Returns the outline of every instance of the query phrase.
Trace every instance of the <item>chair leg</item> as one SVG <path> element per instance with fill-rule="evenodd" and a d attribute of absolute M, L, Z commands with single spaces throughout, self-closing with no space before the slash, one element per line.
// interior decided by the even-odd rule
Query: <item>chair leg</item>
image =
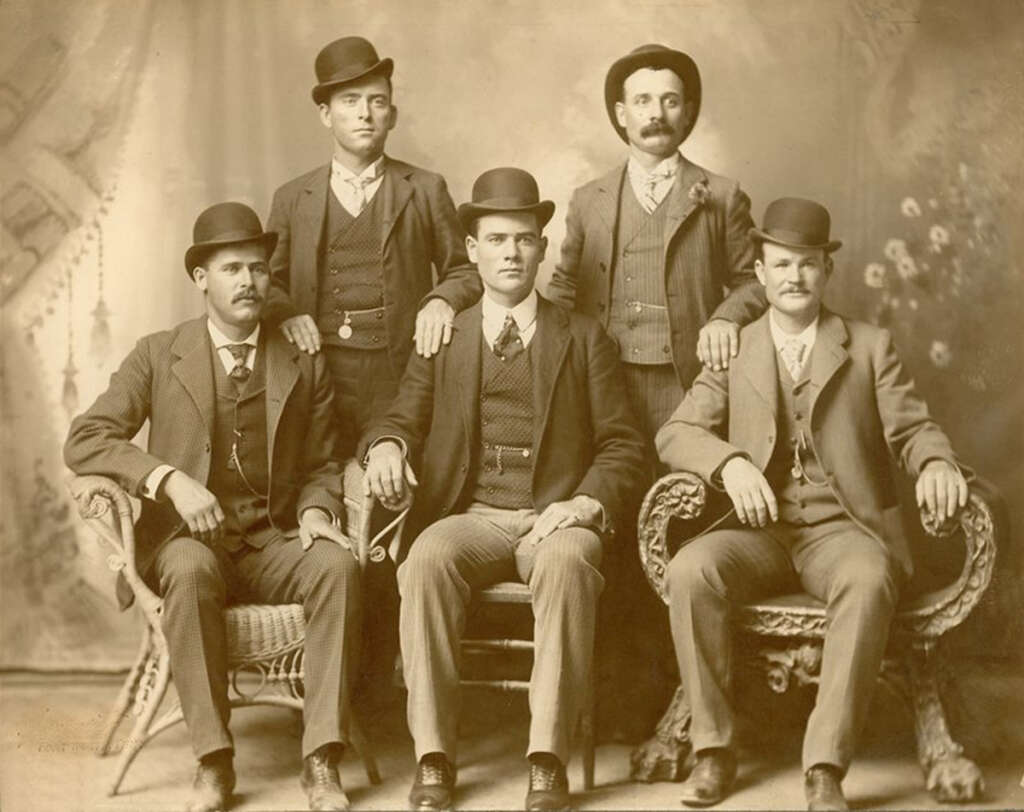
<path fill-rule="evenodd" d="M 120 724 L 127 714 L 138 689 L 145 665 L 150 655 L 152 647 L 152 632 L 147 622 L 144 631 L 138 653 L 120 690 L 114 705 L 108 716 L 102 737 L 97 748 L 97 755 L 102 757 L 120 751 L 111 749 L 112 740 Z"/>
<path fill-rule="evenodd" d="M 350 734 L 353 745 L 362 759 L 367 777 L 372 785 L 381 785 L 381 777 L 373 750 L 358 721 L 353 717 L 350 727 Z"/>
<path fill-rule="evenodd" d="M 141 705 L 137 719 L 128 737 L 117 764 L 114 777 L 108 790 L 109 797 L 116 795 L 119 787 L 129 767 L 138 753 L 151 737 L 149 727 L 166 693 L 170 675 L 170 663 L 167 651 L 157 646 L 148 656 L 142 671 L 136 699 L 136 706 Z"/>
<path fill-rule="evenodd" d="M 587 694 L 581 719 L 581 735 L 583 770 L 583 787 L 585 791 L 593 790 L 595 783 L 595 694 L 593 676 L 592 674 L 586 688 Z"/>
<path fill-rule="evenodd" d="M 939 692 L 937 673 L 938 667 L 934 641 L 928 640 L 914 645 L 907 655 L 908 660 L 919 762 L 925 775 L 927 788 L 938 801 L 945 802 L 967 802 L 977 800 L 984 790 L 983 776 L 976 764 L 963 756 L 963 747 L 951 737 Z"/>
<path fill-rule="evenodd" d="M 631 780 L 650 783 L 656 781 L 679 781 L 683 779 L 684 764 L 691 749 L 689 734 L 691 719 L 691 710 L 681 685 L 677 689 L 669 706 L 658 723 L 655 735 L 636 747 L 631 754 Z"/>

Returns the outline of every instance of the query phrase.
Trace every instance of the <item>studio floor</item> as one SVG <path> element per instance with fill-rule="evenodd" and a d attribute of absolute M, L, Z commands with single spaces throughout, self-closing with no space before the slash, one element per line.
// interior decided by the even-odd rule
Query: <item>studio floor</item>
<path fill-rule="evenodd" d="M 185 729 L 180 725 L 162 734 L 140 753 L 116 797 L 104 794 L 116 760 L 94 756 L 95 739 L 119 686 L 119 676 L 45 676 L 17 673 L 0 676 L 0 805 L 4 812 L 182 810 L 194 770 Z M 462 720 L 457 807 L 465 809 L 521 809 L 525 788 L 526 699 L 476 691 L 466 693 Z M 233 810 L 305 810 L 305 798 L 298 784 L 300 721 L 292 711 L 264 707 L 239 710 L 233 720 L 238 780 Z M 860 753 L 843 786 L 853 808 L 945 809 L 927 794 L 915 757 L 909 714 L 893 697 L 878 696 Z M 983 757 L 987 789 L 983 800 L 970 808 L 1024 808 L 1024 789 L 1020 785 L 1024 763 L 1024 676 L 994 675 L 981 668 L 971 693 L 975 729 L 991 729 Z M 799 722 L 754 738 L 743 753 L 737 790 L 720 809 L 804 809 L 799 760 Z M 355 754 L 347 754 L 340 773 L 355 809 L 403 809 L 415 766 L 401 702 L 397 700 L 367 723 L 383 776 L 383 784 L 371 787 Z M 568 769 L 574 804 L 580 809 L 679 809 L 676 784 L 639 784 L 630 782 L 627 744 L 603 744 L 598 748 L 595 790 L 582 793 L 580 760 L 576 756 Z"/>

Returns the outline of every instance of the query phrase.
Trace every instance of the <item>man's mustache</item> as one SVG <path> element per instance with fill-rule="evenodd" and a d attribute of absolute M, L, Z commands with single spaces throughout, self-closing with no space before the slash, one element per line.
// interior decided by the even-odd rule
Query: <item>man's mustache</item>
<path fill-rule="evenodd" d="M 244 291 L 232 297 L 232 303 L 236 303 L 242 301 L 250 301 L 258 303 L 263 301 L 263 297 L 253 291 Z"/>
<path fill-rule="evenodd" d="M 655 120 L 642 127 L 640 131 L 641 136 L 646 137 L 657 135 L 672 135 L 676 132 L 672 127 L 665 122 L 660 120 Z"/>

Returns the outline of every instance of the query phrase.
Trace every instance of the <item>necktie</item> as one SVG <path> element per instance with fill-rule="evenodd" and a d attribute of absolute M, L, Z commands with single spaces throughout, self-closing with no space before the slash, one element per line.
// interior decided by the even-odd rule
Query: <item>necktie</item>
<path fill-rule="evenodd" d="M 780 351 L 781 356 L 793 381 L 799 381 L 800 376 L 803 366 L 803 360 L 805 349 L 804 343 L 795 338 L 787 339 Z"/>
<path fill-rule="evenodd" d="M 367 204 L 367 199 L 366 188 L 377 180 L 377 175 L 369 177 L 363 177 L 347 178 L 346 181 L 355 191 L 355 197 L 357 212 L 360 213 L 364 210 Z"/>
<path fill-rule="evenodd" d="M 246 344 L 229 344 L 224 346 L 231 354 L 235 361 L 235 365 L 229 373 L 229 377 L 237 383 L 242 384 L 250 378 L 251 371 L 245 364 L 248 354 L 250 345 Z"/>
<path fill-rule="evenodd" d="M 670 180 L 674 178 L 676 173 L 676 168 L 673 169 L 656 171 L 649 173 L 644 180 L 644 191 L 643 198 L 641 202 L 645 210 L 649 213 L 653 213 L 660 203 L 660 201 L 656 193 L 657 187 L 662 183 Z"/>
<path fill-rule="evenodd" d="M 502 361 L 510 361 L 517 357 L 524 349 L 517 323 L 510 312 L 506 317 L 502 328 L 493 345 L 493 351 Z"/>

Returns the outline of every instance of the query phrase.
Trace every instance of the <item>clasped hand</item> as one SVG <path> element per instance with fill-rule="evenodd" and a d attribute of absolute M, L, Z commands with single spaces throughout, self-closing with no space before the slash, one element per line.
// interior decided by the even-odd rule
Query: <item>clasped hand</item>
<path fill-rule="evenodd" d="M 393 511 L 401 509 L 406 502 L 412 488 L 418 486 L 418 480 L 398 444 L 388 439 L 374 445 L 368 453 L 367 465 L 363 480 L 364 495 L 373 496 L 386 508 Z"/>

